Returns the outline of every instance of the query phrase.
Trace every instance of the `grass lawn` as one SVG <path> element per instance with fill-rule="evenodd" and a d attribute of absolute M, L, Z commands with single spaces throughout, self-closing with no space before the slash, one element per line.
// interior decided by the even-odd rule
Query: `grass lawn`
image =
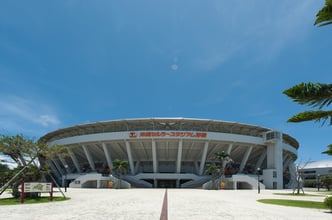
<path fill-rule="evenodd" d="M 325 196 L 323 195 L 315 194 L 311 194 L 305 193 L 306 194 L 301 193 L 299 194 L 293 193 L 295 194 L 291 193 L 272 193 L 275 195 L 279 195 L 294 196 L 301 196 L 299 197 L 304 196 Z"/>
<path fill-rule="evenodd" d="M 324 204 L 323 202 L 312 201 L 294 200 L 275 199 L 261 199 L 256 201 L 267 204 L 281 205 L 285 206 L 289 206 L 305 208 L 311 208 L 324 209 L 328 209 Z"/>
<path fill-rule="evenodd" d="M 42 203 L 51 202 L 50 199 L 50 197 L 41 197 L 39 198 L 25 198 L 24 200 L 24 204 L 31 204 Z M 21 204 L 21 199 L 19 198 L 2 198 L 4 199 L 0 199 L 0 205 L 16 205 Z M 65 197 L 67 198 L 61 197 L 53 197 L 53 202 L 62 201 L 64 201 L 69 199 L 71 198 Z"/>

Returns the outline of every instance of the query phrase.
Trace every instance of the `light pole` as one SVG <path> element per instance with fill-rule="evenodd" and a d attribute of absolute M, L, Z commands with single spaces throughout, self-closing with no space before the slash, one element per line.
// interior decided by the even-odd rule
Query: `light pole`
<path fill-rule="evenodd" d="M 319 192 L 320 189 L 320 174 L 317 174 L 317 188 Z"/>
<path fill-rule="evenodd" d="M 68 166 L 66 163 L 65 168 L 65 177 L 64 182 L 65 188 L 65 192 L 67 192 L 67 172 Z"/>
<path fill-rule="evenodd" d="M 260 169 L 258 166 L 257 170 L 257 174 L 258 188 L 258 194 L 260 194 L 260 186 L 259 177 Z"/>

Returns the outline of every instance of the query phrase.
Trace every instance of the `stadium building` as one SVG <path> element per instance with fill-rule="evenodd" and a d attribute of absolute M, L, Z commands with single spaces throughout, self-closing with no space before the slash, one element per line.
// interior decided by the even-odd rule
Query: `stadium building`
<path fill-rule="evenodd" d="M 200 119 L 180 118 L 145 118 L 141 119 L 132 119 L 108 121 L 92 123 L 63 128 L 47 134 L 40 139 L 48 143 L 50 147 L 58 145 L 66 146 L 67 157 L 60 153 L 49 162 L 53 173 L 62 184 L 70 183 L 69 187 L 81 187 L 98 188 L 107 187 L 107 183 L 114 177 L 102 174 L 107 170 L 112 169 L 114 159 L 129 161 L 129 168 L 123 179 L 133 187 L 139 187 L 154 188 L 158 187 L 179 188 L 192 188 L 201 187 L 207 182 L 211 180 L 211 176 L 206 173 L 206 164 L 215 163 L 214 157 L 215 152 L 224 151 L 230 155 L 231 160 L 226 165 L 225 171 L 227 183 L 226 188 L 237 189 L 254 189 L 258 187 L 258 177 L 260 186 L 272 189 L 280 189 L 289 186 L 293 183 L 295 168 L 294 162 L 297 158 L 297 152 L 299 145 L 296 139 L 282 132 L 258 126 L 233 122 Z M 257 174 L 258 167 L 262 174 Z"/>
<path fill-rule="evenodd" d="M 304 181 L 308 183 L 309 186 L 311 181 L 311 183 L 313 183 L 319 181 L 320 178 L 332 174 L 332 160 L 320 160 L 318 161 L 311 161 L 304 163 L 299 164 L 298 163 L 297 168 L 303 178 Z"/>

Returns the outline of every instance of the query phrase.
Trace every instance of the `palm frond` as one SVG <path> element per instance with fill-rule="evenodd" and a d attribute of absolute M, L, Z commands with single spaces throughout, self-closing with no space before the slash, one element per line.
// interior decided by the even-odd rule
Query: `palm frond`
<path fill-rule="evenodd" d="M 332 84 L 314 83 L 308 82 L 310 83 L 301 83 L 290 88 L 282 92 L 286 95 L 292 99 L 292 101 L 296 102 L 302 105 L 306 105 L 314 107 L 319 107 L 317 108 L 321 109 L 325 106 L 329 106 L 332 102 Z"/>
<path fill-rule="evenodd" d="M 322 122 L 323 125 L 328 119 L 329 121 L 329 125 L 332 125 L 332 111 L 325 111 L 319 110 L 317 111 L 308 111 L 302 112 L 289 118 L 287 122 L 300 122 L 309 121 Z"/>
<path fill-rule="evenodd" d="M 321 153 L 325 154 L 332 155 L 332 144 L 329 144 L 328 146 L 328 150 L 327 150 Z"/>
<path fill-rule="evenodd" d="M 314 25 L 323 26 L 327 25 L 332 24 L 332 0 L 327 0 L 325 1 L 325 5 L 316 15 L 316 19 Z"/>

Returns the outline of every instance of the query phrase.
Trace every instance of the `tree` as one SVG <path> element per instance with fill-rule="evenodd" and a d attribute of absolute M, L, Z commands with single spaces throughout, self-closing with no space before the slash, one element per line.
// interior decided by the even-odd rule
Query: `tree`
<path fill-rule="evenodd" d="M 323 110 L 327 107 L 332 103 L 332 84 L 317 83 L 313 83 L 309 82 L 310 83 L 301 83 L 290 88 L 282 92 L 293 100 L 292 101 L 299 103 L 301 105 L 306 105 L 310 107 L 316 108 L 316 110 L 305 111 L 297 114 L 288 119 L 288 122 L 296 122 L 313 121 L 323 123 L 324 125 L 327 121 L 330 127 L 332 124 L 332 110 Z M 329 145 L 329 150 L 322 152 L 328 154 L 332 155 L 332 145 Z"/>
<path fill-rule="evenodd" d="M 10 178 L 11 174 L 11 170 L 8 166 L 8 165 L 0 163 L 0 187 L 2 187 Z"/>
<path fill-rule="evenodd" d="M 328 150 L 327 150 L 323 152 L 322 153 L 330 155 L 332 155 L 332 144 L 329 144 L 328 146 Z"/>
<path fill-rule="evenodd" d="M 219 161 L 220 163 L 220 176 L 223 182 L 224 177 L 224 173 L 226 162 L 228 162 L 230 159 L 230 155 L 228 154 L 224 151 L 219 151 L 215 153 L 215 159 Z"/>
<path fill-rule="evenodd" d="M 113 164 L 113 168 L 117 173 L 119 177 L 119 183 L 118 188 L 121 188 L 121 184 L 123 176 L 126 172 L 128 168 L 129 164 L 128 165 L 128 161 L 125 161 L 117 159 L 115 160 L 114 160 Z"/>
<path fill-rule="evenodd" d="M 230 155 L 228 154 L 224 151 L 219 151 L 214 153 L 214 157 L 210 159 L 214 160 L 214 163 L 210 164 L 207 164 L 207 168 L 205 172 L 212 175 L 211 181 L 212 183 L 212 187 L 210 188 L 215 188 L 215 189 L 219 188 L 216 186 L 216 180 L 219 178 L 221 178 L 222 183 L 224 179 L 224 173 L 226 162 L 230 161 Z M 218 164 L 220 165 L 215 165 Z"/>
<path fill-rule="evenodd" d="M 283 93 L 288 96 L 292 99 L 292 101 L 296 102 L 302 105 L 305 105 L 316 108 L 318 109 L 314 111 L 305 111 L 291 117 L 287 122 L 295 122 L 312 121 L 321 122 L 324 124 L 329 119 L 329 125 L 332 125 L 332 110 L 321 110 L 325 107 L 329 106 L 332 102 L 332 84 L 314 83 L 308 82 L 310 83 L 301 83 L 290 88 L 284 91 Z"/>
<path fill-rule="evenodd" d="M 325 5 L 316 15 L 316 19 L 314 25 L 323 26 L 327 25 L 332 24 L 332 0 L 327 0 L 325 1 Z"/>
<path fill-rule="evenodd" d="M 19 196 L 18 187 L 23 177 L 28 181 L 46 181 L 46 176 L 50 171 L 50 170 L 47 164 L 47 160 L 53 157 L 55 154 L 60 153 L 64 146 L 55 146 L 51 148 L 45 143 L 41 141 L 35 141 L 31 139 L 25 137 L 21 134 L 18 135 L 12 136 L 0 135 L 0 152 L 11 159 L 16 163 L 16 167 L 13 171 L 17 173 L 25 167 L 25 171 L 18 177 L 22 177 L 20 179 L 16 179 L 12 184 L 12 190 L 14 196 Z"/>
<path fill-rule="evenodd" d="M 306 105 L 318 108 L 317 110 L 313 111 L 308 111 L 302 112 L 288 119 L 288 122 L 297 122 L 310 121 L 321 122 L 324 124 L 328 119 L 330 127 L 332 124 L 332 110 L 325 111 L 321 109 L 328 106 L 332 103 L 332 84 L 316 83 L 303 83 L 296 85 L 291 88 L 284 91 L 283 93 L 290 97 L 294 102 L 297 102 L 302 105 Z M 325 0 L 325 4 L 323 8 L 316 14 L 316 19 L 313 25 L 323 26 L 332 24 L 332 0 Z M 332 155 L 332 145 L 330 144 L 327 151 L 321 152 L 327 154 Z"/>
<path fill-rule="evenodd" d="M 324 186 L 329 190 L 327 191 L 330 191 L 332 184 L 332 175 L 325 175 L 327 176 L 322 176 L 319 183 L 317 184 L 320 184 Z"/>
<path fill-rule="evenodd" d="M 211 184 L 211 189 L 217 189 L 216 183 L 216 179 L 219 177 L 220 171 L 220 167 L 214 164 L 207 164 L 206 167 L 207 167 L 205 172 L 206 174 L 210 174 L 212 176 L 211 180 L 212 186 Z"/>

